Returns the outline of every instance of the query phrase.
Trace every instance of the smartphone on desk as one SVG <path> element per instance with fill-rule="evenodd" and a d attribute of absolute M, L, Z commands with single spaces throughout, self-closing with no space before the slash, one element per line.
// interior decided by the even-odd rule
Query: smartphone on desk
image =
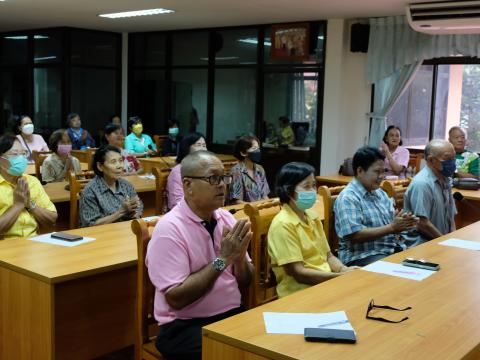
<path fill-rule="evenodd" d="M 407 258 L 403 260 L 401 264 L 405 266 L 413 267 L 418 268 L 434 271 L 438 271 L 440 269 L 440 265 L 436 263 L 425 261 L 427 260 L 420 259 L 420 260 L 409 258 Z"/>
<path fill-rule="evenodd" d="M 51 234 L 51 238 L 72 242 L 82 240 L 83 238 L 82 236 L 70 234 L 62 232 L 56 232 Z"/>
<path fill-rule="evenodd" d="M 354 330 L 327 329 L 322 328 L 304 328 L 304 337 L 306 341 L 315 342 L 320 342 L 343 343 L 356 343 L 356 336 Z"/>

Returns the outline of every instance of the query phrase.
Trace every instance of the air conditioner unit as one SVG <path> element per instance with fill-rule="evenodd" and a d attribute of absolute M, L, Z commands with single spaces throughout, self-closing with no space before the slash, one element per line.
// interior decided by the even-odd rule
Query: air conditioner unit
<path fill-rule="evenodd" d="M 480 1 L 475 0 L 469 1 L 452 1 L 442 2 L 414 3 L 407 5 L 406 10 L 408 22 L 415 31 L 431 34 L 469 34 L 480 33 Z"/>

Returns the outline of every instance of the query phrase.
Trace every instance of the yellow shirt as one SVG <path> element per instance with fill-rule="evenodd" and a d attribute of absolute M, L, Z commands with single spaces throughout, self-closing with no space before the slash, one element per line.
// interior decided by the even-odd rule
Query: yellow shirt
<path fill-rule="evenodd" d="M 277 282 L 277 293 L 280 298 L 306 288 L 312 285 L 298 283 L 293 277 L 286 274 L 283 265 L 301 261 L 306 268 L 310 268 L 327 272 L 332 272 L 327 260 L 327 256 L 330 250 L 321 222 L 317 214 L 310 210 L 306 210 L 308 224 L 304 223 L 290 207 L 288 204 L 284 204 L 282 209 L 274 218 L 269 229 L 268 236 L 268 251 L 271 258 L 272 268 L 275 274 Z"/>
<path fill-rule="evenodd" d="M 16 237 L 28 237 L 37 235 L 38 224 L 35 218 L 25 208 L 20 214 L 17 220 L 9 230 L 5 233 L 0 235 L 0 239 Z M 56 212 L 56 208 L 49 198 L 39 180 L 35 177 L 28 175 L 23 176 L 27 181 L 30 192 L 30 198 L 35 202 L 37 206 L 52 211 Z M 15 186 L 9 183 L 0 175 L 0 216 L 8 210 L 13 204 L 13 197 Z"/>
<path fill-rule="evenodd" d="M 281 134 L 280 145 L 286 145 L 293 146 L 295 141 L 295 136 L 292 127 L 289 125 L 282 129 Z"/>

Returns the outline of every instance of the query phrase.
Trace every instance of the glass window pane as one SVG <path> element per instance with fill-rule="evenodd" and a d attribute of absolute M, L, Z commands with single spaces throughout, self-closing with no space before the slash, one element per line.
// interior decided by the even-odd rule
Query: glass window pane
<path fill-rule="evenodd" d="M 250 29 L 238 30 L 228 30 L 216 32 L 214 34 L 214 38 L 217 45 L 216 49 L 218 49 L 215 56 L 215 63 L 219 65 L 228 64 L 255 64 L 257 60 L 258 31 L 254 28 Z"/>
<path fill-rule="evenodd" d="M 166 36 L 163 34 L 134 34 L 129 38 L 133 40 L 130 43 L 132 47 L 134 66 L 165 66 L 166 48 Z"/>
<path fill-rule="evenodd" d="M 61 88 L 62 84 L 61 77 L 61 68 L 34 68 L 34 112 L 33 116 L 35 123 L 35 131 L 41 133 L 50 133 L 57 129 L 62 127 L 63 122 L 61 118 Z"/>
<path fill-rule="evenodd" d="M 63 37 L 61 32 L 42 32 L 37 32 L 34 36 L 34 62 L 37 64 L 42 64 L 62 61 L 62 39 Z"/>
<path fill-rule="evenodd" d="M 27 64 L 27 58 L 28 48 L 27 44 L 28 36 L 26 35 L 13 35 L 3 35 L 0 39 L 0 64 L 6 65 L 10 65 Z"/>
<path fill-rule="evenodd" d="M 480 152 L 480 99 L 479 95 L 480 83 L 480 65 L 478 64 L 472 65 L 463 65 L 463 73 L 461 105 L 461 116 L 460 125 L 467 130 L 467 147 L 472 151 Z"/>
<path fill-rule="evenodd" d="M 104 128 L 105 124 L 109 121 L 111 115 L 117 111 L 117 93 L 118 87 L 116 70 L 108 69 L 74 68 L 71 73 L 71 107 L 68 112 L 79 113 L 82 121 L 82 126 L 86 129 L 95 137 L 99 135 L 99 130 Z"/>
<path fill-rule="evenodd" d="M 387 115 L 387 124 L 397 126 L 401 129 L 403 144 L 409 146 L 424 145 L 428 143 L 429 139 L 430 119 L 431 109 L 432 93 L 433 65 L 422 65 L 416 74 L 409 87 L 396 102 L 392 109 Z"/>
<path fill-rule="evenodd" d="M 451 114 L 448 114 L 449 102 L 450 66 L 448 65 L 439 65 L 437 69 L 436 94 L 435 99 L 435 116 L 433 134 L 433 138 L 446 138 L 446 134 L 448 130 L 447 125 L 447 116 L 451 118 Z M 458 125 L 460 112 L 458 111 L 456 125 Z M 458 110 L 460 105 L 460 97 L 458 97 Z M 459 85 L 461 88 L 461 80 Z"/>
<path fill-rule="evenodd" d="M 265 74 L 264 87 L 264 121 L 262 125 L 263 131 L 263 142 L 273 145 L 278 145 L 281 141 L 280 136 L 281 130 L 280 128 L 279 117 L 286 116 L 290 119 L 295 138 L 294 146 L 307 146 L 314 147 L 316 143 L 317 111 L 318 87 L 318 73 L 271 73 Z"/>
<path fill-rule="evenodd" d="M 172 39 L 172 60 L 174 66 L 183 65 L 208 65 L 208 32 L 184 32 L 173 34 Z"/>
<path fill-rule="evenodd" d="M 215 75 L 214 114 L 214 125 L 213 142 L 220 144 L 233 144 L 236 138 L 247 133 L 253 133 L 255 130 L 255 113 L 256 83 L 255 79 L 256 71 L 252 69 L 217 69 Z"/>
<path fill-rule="evenodd" d="M 172 106 L 173 116 L 179 123 L 180 133 L 184 134 L 195 131 L 206 134 L 207 98 L 207 93 L 208 75 L 207 70 L 201 70 L 176 70 L 172 71 L 172 84 L 173 88 L 172 95 Z"/>
<path fill-rule="evenodd" d="M 166 95 L 165 70 L 135 70 L 133 77 L 133 86 L 130 87 L 129 96 L 130 100 L 128 112 L 130 116 L 139 116 L 143 121 L 144 129 L 145 133 L 153 137 L 154 134 L 165 134 L 165 117 Z"/>
<path fill-rule="evenodd" d="M 72 31 L 71 36 L 71 64 L 81 65 L 117 66 L 117 40 L 120 35 L 115 34 L 84 31 Z"/>
<path fill-rule="evenodd" d="M 0 114 L 0 133 L 4 133 L 12 125 L 13 116 L 19 114 L 26 114 L 28 111 L 27 103 L 29 96 L 27 72 L 23 70 L 5 70 L 0 72 L 0 104 L 2 104 L 2 110 Z"/>

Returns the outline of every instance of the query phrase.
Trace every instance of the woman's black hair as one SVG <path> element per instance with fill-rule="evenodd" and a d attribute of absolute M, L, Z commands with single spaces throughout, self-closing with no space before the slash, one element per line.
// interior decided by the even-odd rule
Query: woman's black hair
<path fill-rule="evenodd" d="M 52 133 L 49 139 L 49 147 L 52 152 L 57 153 L 58 147 L 59 142 L 61 141 L 64 134 L 67 130 L 65 129 L 58 129 Z"/>
<path fill-rule="evenodd" d="M 191 145 L 195 144 L 198 140 L 202 138 L 205 139 L 205 137 L 200 133 L 196 132 L 192 132 L 192 133 L 187 134 L 180 142 L 176 159 L 176 164 L 180 164 L 183 159 L 190 153 L 190 149 Z"/>
<path fill-rule="evenodd" d="M 173 119 L 168 120 L 168 128 L 174 127 L 174 126 L 178 127 L 179 122 L 178 121 L 176 118 L 171 118 Z"/>
<path fill-rule="evenodd" d="M 31 118 L 27 115 L 16 115 L 18 116 L 14 116 L 14 126 L 12 130 L 17 135 L 21 133 L 20 129 L 19 129 L 23 120 L 26 118 Z M 33 124 L 33 119 L 32 122 Z"/>
<path fill-rule="evenodd" d="M 121 153 L 119 149 L 118 148 L 111 145 L 103 145 L 97 149 L 94 155 L 93 160 L 92 168 L 94 172 L 97 176 L 103 177 L 103 172 L 99 170 L 98 166 L 96 165 L 99 163 L 103 165 L 105 161 L 106 155 L 108 152 L 112 151 L 117 153 L 121 155 Z"/>
<path fill-rule="evenodd" d="M 234 148 L 234 154 L 233 154 L 238 160 L 242 161 L 246 158 L 241 153 L 246 151 L 250 148 L 252 147 L 254 141 L 257 141 L 258 144 L 260 144 L 258 138 L 252 135 L 244 135 L 239 138 L 236 142 Z"/>
<path fill-rule="evenodd" d="M 77 117 L 79 117 L 81 116 L 77 113 L 70 113 L 70 115 L 69 113 L 67 117 L 66 124 L 67 128 L 70 128 L 71 126 L 71 120 L 72 120 Z"/>
<path fill-rule="evenodd" d="M 359 167 L 366 171 L 377 161 L 386 159 L 382 152 L 380 152 L 377 148 L 368 146 L 364 146 L 357 150 L 353 157 L 353 161 L 352 162 L 354 175 L 356 176 Z"/>
<path fill-rule="evenodd" d="M 286 125 L 290 123 L 290 119 L 286 116 L 281 116 L 277 119 L 283 124 Z"/>
<path fill-rule="evenodd" d="M 292 162 L 284 165 L 279 171 L 276 178 L 275 189 L 275 193 L 280 199 L 281 203 L 288 203 L 294 196 L 295 187 L 306 178 L 310 175 L 315 173 L 315 168 L 307 163 L 299 162 Z"/>
<path fill-rule="evenodd" d="M 8 133 L 1 136 L 0 137 L 0 155 L 3 155 L 13 147 L 15 141 L 18 141 L 18 139 L 14 134 Z"/>
<path fill-rule="evenodd" d="M 113 119 L 117 117 L 121 119 L 121 116 L 118 114 L 113 114 L 115 115 L 111 115 L 110 118 L 110 122 L 113 122 Z"/>
<path fill-rule="evenodd" d="M 401 132 L 400 128 L 394 125 L 389 125 L 386 130 L 383 138 L 383 142 L 388 145 L 388 134 L 390 130 L 395 129 L 399 131 L 401 137 Z M 403 142 L 400 138 L 399 146 L 403 145 Z"/>
<path fill-rule="evenodd" d="M 118 130 L 123 130 L 123 129 L 120 125 L 112 123 L 110 123 L 106 125 L 104 131 L 104 137 L 102 140 L 105 145 L 108 144 L 108 139 L 107 141 L 106 136 Z"/>
<path fill-rule="evenodd" d="M 137 116 L 132 116 L 134 117 L 130 117 L 127 123 L 127 127 L 130 131 L 132 127 L 132 126 L 139 123 L 142 123 L 142 119 L 141 118 Z"/>

